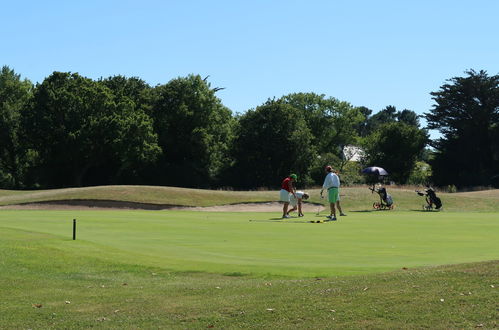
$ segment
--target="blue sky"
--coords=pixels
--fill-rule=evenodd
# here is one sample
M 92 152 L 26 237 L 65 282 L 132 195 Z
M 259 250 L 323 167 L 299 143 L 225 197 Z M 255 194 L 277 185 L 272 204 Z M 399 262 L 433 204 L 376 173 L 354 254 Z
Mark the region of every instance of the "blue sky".
M 23 77 L 39 83 L 54 71 L 72 71 L 94 79 L 116 75 L 137 76 L 154 86 L 191 73 L 209 77 L 212 87 L 225 87 L 216 94 L 228 108 L 240 113 L 260 105 L 268 99 L 296 92 L 313 92 L 337 98 L 357 106 L 366 106 L 376 112 L 388 105 L 395 105 L 398 110 L 409 109 L 421 114 L 428 111 L 433 103 L 429 93 L 437 90 L 449 78 L 463 76 L 466 69 L 485 70 L 491 75 L 499 73 L 499 0 L 430 0 L 288 1 L 257 0 L 249 1 L 226 0 L 216 1 L 91 0 L 81 1 L 0 1 L 0 65 L 8 65 Z

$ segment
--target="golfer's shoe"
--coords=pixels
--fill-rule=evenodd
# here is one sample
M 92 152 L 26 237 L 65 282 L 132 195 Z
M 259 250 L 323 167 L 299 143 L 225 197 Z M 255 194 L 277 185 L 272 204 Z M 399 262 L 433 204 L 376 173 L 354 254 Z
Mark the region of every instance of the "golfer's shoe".
M 326 221 L 336 221 L 337 220 L 336 217 L 330 215 L 328 216 L 327 217 L 328 220 Z
M 285 215 L 281 218 L 286 219 L 291 218 L 291 216 L 290 216 L 286 214 L 287 215 Z
M 346 214 L 342 213 L 340 213 L 340 216 L 346 216 Z

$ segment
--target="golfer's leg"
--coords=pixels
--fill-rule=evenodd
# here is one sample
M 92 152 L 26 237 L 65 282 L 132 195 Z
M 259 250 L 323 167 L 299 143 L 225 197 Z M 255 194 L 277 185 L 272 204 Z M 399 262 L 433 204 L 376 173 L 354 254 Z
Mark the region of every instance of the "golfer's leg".
M 340 214 L 340 215 L 344 215 L 344 213 L 343 213 L 340 205 L 340 201 L 337 201 L 336 205 Z
M 289 203 L 288 202 L 284 202 L 283 209 L 283 216 L 284 218 L 287 214 L 288 207 Z
M 334 217 L 336 217 L 335 207 L 335 203 L 330 203 L 330 207 L 331 213 L 330 215 Z

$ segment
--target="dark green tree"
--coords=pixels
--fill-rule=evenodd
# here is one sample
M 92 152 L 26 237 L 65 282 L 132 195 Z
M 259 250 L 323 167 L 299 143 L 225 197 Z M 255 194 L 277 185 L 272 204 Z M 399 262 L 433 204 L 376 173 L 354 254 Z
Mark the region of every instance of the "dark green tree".
M 235 161 L 233 181 L 236 186 L 247 188 L 264 187 L 274 187 L 280 184 L 281 180 L 291 173 L 297 173 L 301 184 L 306 183 L 310 165 L 312 159 L 317 157 L 315 149 L 311 143 L 313 137 L 308 127 L 302 111 L 282 101 L 268 100 L 265 104 L 247 112 L 239 118 L 239 123 L 234 146 L 234 157 Z
M 89 173 L 99 172 L 99 168 L 109 163 L 116 164 L 115 174 L 135 166 L 139 163 L 153 161 L 160 151 L 156 143 L 157 137 L 153 131 L 151 119 L 144 113 L 134 108 L 134 104 L 128 99 L 122 99 L 116 102 L 112 92 L 102 84 L 74 73 L 55 72 L 36 87 L 32 106 L 23 112 L 23 125 L 27 139 L 34 150 L 38 153 L 39 159 L 38 174 L 42 185 L 47 187 L 80 186 L 88 182 L 106 184 L 112 182 L 112 178 L 103 178 L 99 180 L 89 177 Z
M 32 95 L 33 84 L 28 80 L 21 80 L 20 76 L 7 66 L 3 66 L 0 72 L 0 187 L 7 188 L 14 188 L 21 187 L 27 164 L 27 155 L 26 151 L 23 147 L 20 130 L 20 114 L 22 109 L 27 106 L 29 100 Z
M 397 111 L 396 106 L 388 106 L 380 111 L 372 115 L 367 117 L 365 124 L 362 128 L 362 136 L 366 136 L 374 132 L 381 126 L 388 123 L 401 122 L 417 128 L 420 128 L 419 117 L 414 111 L 405 109 L 402 111 Z M 368 113 L 366 109 L 363 113 Z
M 411 126 L 418 127 L 420 127 L 419 118 L 419 117 L 415 112 L 410 110 L 404 109 L 403 111 L 399 112 L 396 114 L 397 120 L 398 122 L 402 122 Z
M 438 130 L 442 135 L 441 137 L 431 144 L 436 150 L 432 161 L 433 179 L 435 184 L 442 185 L 454 184 L 458 187 L 480 185 L 488 186 L 492 184 L 495 176 L 499 175 L 499 75 L 490 76 L 484 71 L 477 72 L 470 70 L 465 72 L 467 76 L 450 78 L 447 83 L 441 86 L 439 91 L 431 93 L 435 104 L 431 110 L 425 114 L 428 128 Z
M 233 127 L 235 123 L 232 113 L 215 94 L 220 88 L 212 88 L 206 79 L 202 79 L 199 75 L 191 75 L 172 80 L 164 85 L 156 86 L 153 91 L 153 100 L 150 114 L 154 121 L 155 130 L 159 137 L 159 144 L 163 151 L 163 157 L 156 167 L 156 176 L 161 184 L 194 187 L 207 187 L 218 183 L 223 169 L 230 165 L 229 150 L 233 137 Z
M 152 103 L 151 99 L 152 89 L 146 82 L 139 78 L 135 77 L 127 77 L 120 75 L 105 78 L 98 81 L 111 90 L 114 97 L 115 103 L 120 103 L 129 104 L 134 110 L 134 114 L 149 114 Z M 124 163 L 117 157 L 114 162 L 110 161 L 103 165 L 94 169 L 92 176 L 97 180 L 101 181 L 107 177 L 116 183 L 151 184 L 156 184 L 157 182 L 154 177 L 149 179 L 154 162 L 141 162 L 138 158 L 131 164 L 125 167 L 126 162 Z M 161 151 L 156 159 L 160 158 Z M 145 117 L 141 119 L 150 120 Z
M 379 166 L 385 168 L 389 173 L 392 180 L 399 183 L 405 183 L 408 179 L 414 167 L 418 157 L 423 150 L 427 142 L 428 138 L 426 131 L 401 122 L 395 122 L 382 125 L 373 133 L 364 139 L 364 148 L 365 156 L 363 163 L 367 166 Z
M 99 80 L 103 85 L 110 89 L 117 100 L 122 100 L 123 98 L 127 98 L 133 102 L 135 108 L 140 109 L 147 109 L 150 104 L 150 94 L 151 88 L 146 82 L 141 79 L 136 77 L 131 77 L 129 78 L 119 75 L 115 76 L 109 77 L 108 78 Z
M 282 102 L 288 104 L 301 111 L 308 127 L 313 135 L 312 143 L 320 154 L 333 153 L 341 158 L 343 147 L 348 144 L 356 144 L 358 135 L 357 132 L 357 126 L 365 120 L 360 108 L 355 108 L 347 102 L 341 101 L 331 97 L 327 99 L 324 95 L 320 95 L 313 93 L 293 93 L 281 98 Z
M 360 137 L 364 137 L 370 134 L 369 129 L 368 125 L 369 125 L 368 119 L 371 115 L 372 114 L 372 110 L 366 107 L 362 106 L 357 108 L 363 116 L 364 119 L 359 123 L 356 125 L 356 129 L 357 133 Z

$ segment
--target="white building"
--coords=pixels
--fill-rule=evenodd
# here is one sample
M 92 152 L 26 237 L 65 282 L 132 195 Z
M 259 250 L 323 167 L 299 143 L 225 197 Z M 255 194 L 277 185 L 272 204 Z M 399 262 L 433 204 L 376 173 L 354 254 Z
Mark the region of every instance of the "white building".
M 351 145 L 348 145 L 343 148 L 343 156 L 345 160 L 359 162 L 363 156 L 364 154 L 363 150 L 359 147 Z

